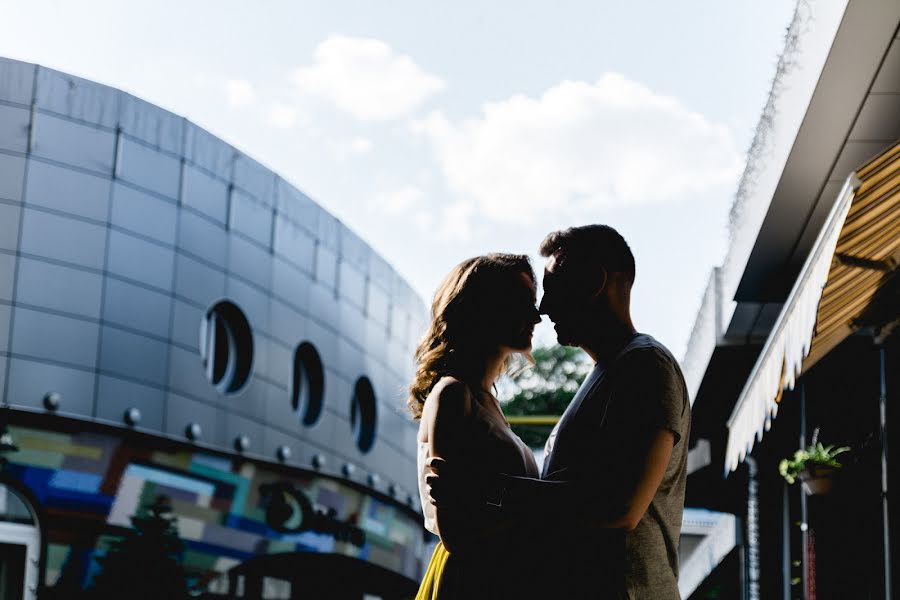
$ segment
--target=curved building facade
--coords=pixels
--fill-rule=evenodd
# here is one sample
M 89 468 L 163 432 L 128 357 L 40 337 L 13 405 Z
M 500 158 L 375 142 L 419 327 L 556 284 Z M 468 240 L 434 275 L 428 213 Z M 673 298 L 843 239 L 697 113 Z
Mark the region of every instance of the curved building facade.
M 283 179 L 191 122 L 118 90 L 35 65 L 0 58 L 0 388 L 3 392 L 2 418 L 18 451 L 7 451 L 2 497 L 21 497 L 31 508 L 34 533 L 40 538 L 36 587 L 59 588 L 89 584 L 109 539 L 122 534 L 132 516 L 160 494 L 170 499 L 185 548 L 184 565 L 201 588 L 223 595 L 252 597 L 264 582 L 270 597 L 302 597 L 285 564 L 299 564 L 308 553 L 358 562 L 373 587 L 359 592 L 385 596 L 419 578 L 424 541 L 415 489 L 415 429 L 403 409 L 414 343 L 423 326 L 425 307 L 407 283 L 357 235 Z M 272 497 L 290 499 L 295 513 L 289 526 L 272 520 Z M 265 556 L 277 554 L 281 577 L 266 573 Z M 5 532 L 0 514 L 0 544 Z

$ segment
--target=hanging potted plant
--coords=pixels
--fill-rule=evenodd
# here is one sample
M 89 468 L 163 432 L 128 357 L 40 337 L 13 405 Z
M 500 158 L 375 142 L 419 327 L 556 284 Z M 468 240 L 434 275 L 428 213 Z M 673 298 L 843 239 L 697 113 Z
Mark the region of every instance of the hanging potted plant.
M 849 451 L 849 447 L 836 447 L 832 445 L 825 446 L 817 441 L 818 433 L 817 427 L 812 438 L 812 442 L 807 448 L 797 450 L 791 459 L 782 459 L 779 464 L 779 472 L 789 484 L 793 484 L 799 478 L 807 495 L 816 495 L 828 493 L 833 485 L 835 471 L 843 466 L 836 458 L 840 454 Z

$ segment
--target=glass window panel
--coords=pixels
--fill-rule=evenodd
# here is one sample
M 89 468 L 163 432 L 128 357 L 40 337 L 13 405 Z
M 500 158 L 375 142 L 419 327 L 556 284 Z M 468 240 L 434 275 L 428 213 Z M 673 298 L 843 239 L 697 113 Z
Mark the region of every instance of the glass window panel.
M 112 211 L 111 215 L 112 223 L 118 226 L 153 238 L 171 245 L 175 244 L 176 218 L 177 208 L 175 204 L 152 195 L 121 184 L 116 182 L 113 192 Z
M 16 259 L 15 255 L 7 254 L 0 254 L 0 300 L 4 300 L 8 301 L 12 300 L 12 296 Z
M 21 202 L 22 196 L 22 191 L 25 169 L 25 159 L 21 157 L 4 154 L 0 153 L 0 198 L 17 202 Z
M 226 251 L 226 233 L 223 227 L 186 211 L 182 211 L 179 220 L 179 230 L 178 243 L 180 248 L 207 261 L 224 268 Z
M 32 127 L 32 143 L 31 150 L 34 155 L 47 158 L 67 164 L 107 174 L 112 172 L 115 144 L 115 133 L 47 114 L 37 111 L 34 116 Z
M 105 177 L 93 175 L 37 160 L 30 160 L 28 168 L 28 184 L 25 196 L 26 203 L 49 208 L 105 222 L 108 218 L 109 198 L 111 181 Z
M 92 415 L 95 378 L 93 371 L 70 368 L 15 357 L 10 359 L 7 398 L 10 404 L 43 409 L 43 397 L 50 392 L 56 392 L 62 396 L 59 413 L 71 413 L 88 416 Z
M 26 152 L 28 144 L 28 131 L 30 120 L 30 111 L 24 108 L 0 105 L 0 148 L 17 152 Z
M 180 154 L 182 150 L 181 146 L 184 123 L 184 118 L 164 110 L 145 101 L 123 92 L 120 96 L 120 126 L 123 132 L 169 152 L 176 154 Z
M 140 335 L 103 325 L 102 330 L 100 370 L 114 374 L 122 375 L 143 381 L 161 385 L 165 383 L 168 344 Z
M 25 207 L 24 212 L 20 247 L 22 252 L 55 259 L 97 269 L 102 269 L 104 260 L 104 252 L 106 241 L 106 227 L 32 209 Z
M 225 273 L 178 253 L 176 260 L 176 294 L 205 306 L 211 304 L 211 302 L 223 296 L 225 285 Z
M 216 178 L 197 168 L 190 165 L 185 165 L 182 186 L 182 203 L 191 207 L 224 224 L 227 218 L 228 198 L 228 185 L 222 180 Z
M 146 284 L 167 291 L 171 291 L 174 265 L 174 251 L 148 241 L 117 231 L 110 231 L 110 243 L 107 269 L 111 272 Z
M 271 269 L 272 255 L 258 246 L 237 236 L 229 236 L 228 243 L 230 248 L 228 256 L 229 270 L 254 283 L 264 288 L 269 288 L 271 284 Z
M 119 92 L 113 88 L 64 73 L 43 67 L 38 67 L 35 98 L 36 105 L 62 115 L 100 125 L 111 129 L 116 127 L 119 108 Z
M 110 276 L 106 281 L 103 314 L 105 321 L 135 329 L 161 337 L 168 337 L 171 299 L 169 295 L 154 291 L 119 280 Z
M 315 240 L 298 225 L 282 217 L 276 217 L 275 230 L 274 251 L 292 264 L 308 273 L 312 272 L 315 249 Z
M 98 273 L 89 272 L 71 267 L 57 265 L 34 259 L 22 257 L 19 262 L 19 270 L 16 288 L 17 302 L 95 318 L 99 318 L 102 284 L 102 276 Z
M 273 213 L 272 208 L 251 196 L 233 188 L 231 198 L 231 212 L 229 222 L 229 227 L 244 234 L 253 239 L 267 248 L 271 247 L 271 233 Z
M 180 179 L 180 160 L 125 137 L 120 137 L 116 168 L 116 173 L 118 177 L 147 189 L 161 194 L 173 199 L 177 198 Z
M 97 323 L 52 314 L 40 311 L 16 307 L 13 314 L 14 321 L 12 347 L 12 352 L 29 356 L 67 363 L 92 369 L 96 361 L 97 344 L 99 333 Z
M 31 104 L 34 86 L 35 65 L 0 57 L 0 100 L 24 104 Z
M 239 152 L 235 159 L 233 177 L 234 184 L 249 193 L 263 203 L 270 207 L 274 205 L 275 175 L 260 164 Z
M 21 207 L 14 205 L 0 203 L 0 249 L 15 251 L 18 249 L 19 229 Z
M 98 380 L 96 417 L 117 423 L 121 425 L 124 421 L 124 413 L 131 408 L 136 408 L 141 412 L 140 427 L 158 430 L 163 430 L 163 409 L 165 401 L 165 392 L 161 389 L 109 376 L 101 375 Z

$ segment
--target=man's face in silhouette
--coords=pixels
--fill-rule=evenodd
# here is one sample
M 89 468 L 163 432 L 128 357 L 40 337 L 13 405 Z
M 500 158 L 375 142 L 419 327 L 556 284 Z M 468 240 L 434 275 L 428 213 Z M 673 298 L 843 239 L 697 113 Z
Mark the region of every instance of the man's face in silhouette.
M 557 253 L 549 257 L 545 266 L 543 281 L 544 294 L 540 306 L 540 312 L 547 315 L 554 324 L 559 344 L 571 346 L 581 346 L 589 340 L 596 340 L 598 335 L 603 333 L 596 330 L 610 311 L 605 292 L 606 272 L 599 264 L 593 264 L 583 259 L 574 261 Z

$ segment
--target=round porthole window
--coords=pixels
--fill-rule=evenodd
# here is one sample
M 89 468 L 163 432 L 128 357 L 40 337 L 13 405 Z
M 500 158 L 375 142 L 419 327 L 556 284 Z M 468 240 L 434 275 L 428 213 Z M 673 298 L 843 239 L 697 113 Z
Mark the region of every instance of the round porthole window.
M 250 378 L 253 358 L 253 338 L 249 322 L 239 307 L 230 301 L 220 301 L 208 310 L 201 324 L 200 350 L 206 378 L 222 394 L 232 394 L 240 391 Z
M 374 444 L 377 418 L 376 400 L 374 390 L 370 381 L 367 377 L 363 376 L 358 379 L 355 385 L 351 406 L 351 426 L 357 447 L 364 453 L 369 452 Z
M 291 398 L 293 409 L 299 416 L 303 425 L 310 426 L 316 423 L 321 413 L 323 404 L 324 382 L 323 366 L 319 355 L 314 346 L 308 342 L 303 342 L 297 348 L 294 354 Z

